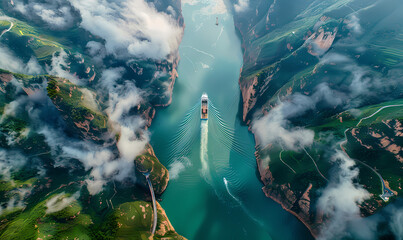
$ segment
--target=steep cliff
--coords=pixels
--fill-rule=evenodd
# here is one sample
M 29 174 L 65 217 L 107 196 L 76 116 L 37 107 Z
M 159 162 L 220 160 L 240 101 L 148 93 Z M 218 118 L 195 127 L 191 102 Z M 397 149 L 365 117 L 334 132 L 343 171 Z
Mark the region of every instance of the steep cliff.
M 124 1 L 21 1 L 0 1 L 0 219 L 0 238 L 64 238 L 103 239 L 120 238 L 129 232 L 150 238 L 149 222 L 143 222 L 141 226 L 129 224 L 122 230 L 120 225 L 109 226 L 103 231 L 102 221 L 117 210 L 115 206 L 134 202 L 137 208 L 140 201 L 150 201 L 149 188 L 141 188 L 142 175 L 135 176 L 139 171 L 150 170 L 152 183 L 157 194 L 162 194 L 166 188 L 169 180 L 168 170 L 159 162 L 150 145 L 148 128 L 151 124 L 157 107 L 170 105 L 175 80 L 178 76 L 176 69 L 179 61 L 178 48 L 182 38 L 184 25 L 179 0 L 167 2 L 158 0 Z M 174 230 L 161 207 L 158 204 L 159 221 L 156 238 L 183 239 Z M 51 214 L 45 210 L 53 207 L 57 209 Z M 140 219 L 143 212 L 136 212 L 136 219 Z M 141 202 L 140 208 L 147 203 Z
M 336 175 L 342 171 L 345 163 L 352 163 L 348 181 L 354 191 L 362 193 L 351 205 L 359 205 L 361 216 L 369 216 L 401 194 L 402 175 L 400 124 L 402 117 L 402 77 L 403 69 L 400 63 L 403 59 L 400 49 L 403 43 L 398 37 L 403 31 L 398 24 L 402 19 L 397 12 L 403 7 L 398 1 L 367 1 L 355 0 L 346 2 L 305 0 L 301 1 L 276 0 L 272 1 L 252 0 L 242 9 L 234 7 L 235 24 L 240 34 L 244 56 L 244 63 L 239 81 L 243 102 L 242 115 L 244 120 L 255 134 L 257 162 L 265 194 L 280 204 L 299 219 L 317 236 L 337 211 L 337 206 L 325 202 L 329 190 L 346 179 Z M 382 183 L 389 184 L 386 190 L 382 187 Z

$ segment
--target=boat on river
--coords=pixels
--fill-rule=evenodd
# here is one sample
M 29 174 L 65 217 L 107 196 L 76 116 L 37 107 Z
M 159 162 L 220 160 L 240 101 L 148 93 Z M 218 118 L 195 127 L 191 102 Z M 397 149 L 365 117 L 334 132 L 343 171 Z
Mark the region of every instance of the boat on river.
M 207 120 L 208 118 L 208 95 L 205 93 L 203 93 L 201 97 L 201 120 Z

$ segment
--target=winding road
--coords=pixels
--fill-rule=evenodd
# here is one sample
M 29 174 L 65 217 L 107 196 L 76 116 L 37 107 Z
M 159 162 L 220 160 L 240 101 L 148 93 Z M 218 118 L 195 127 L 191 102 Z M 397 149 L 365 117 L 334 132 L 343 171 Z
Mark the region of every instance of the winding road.
M 367 164 L 357 159 L 353 159 L 356 161 L 372 170 L 379 178 L 381 182 L 382 189 L 382 193 L 380 196 L 385 202 L 389 200 L 389 197 L 394 196 L 393 191 L 386 187 L 385 182 L 380 173 L 379 173 L 373 168 Z M 380 112 L 384 109 L 392 107 L 398 107 L 403 106 L 403 104 L 398 104 L 394 105 L 390 105 L 384 106 L 380 108 L 376 111 L 370 115 L 366 117 L 360 119 L 356 126 L 357 128 L 362 122 L 362 121 L 370 118 L 374 116 Z M 343 146 L 347 141 L 347 134 L 346 136 L 347 131 L 351 129 L 352 128 L 347 128 L 344 132 L 345 139 L 344 141 L 340 143 L 340 147 L 347 156 L 349 156 L 348 155 Z
M 322 174 L 317 165 L 316 162 L 312 157 L 303 146 L 302 148 L 312 161 L 313 162 L 315 166 L 317 171 L 324 180 L 328 182 L 328 179 Z
M 284 149 L 281 145 L 282 149 L 279 154 L 279 158 L 282 163 L 286 166 L 295 174 L 296 174 L 296 171 L 284 161 L 283 162 L 282 155 L 283 151 L 284 153 Z
M 386 188 L 384 180 L 380 174 L 373 168 L 367 164 L 357 159 L 354 159 L 354 161 L 356 161 L 361 164 L 367 167 L 373 171 L 379 178 L 381 182 L 382 189 L 382 193 L 380 196 L 384 201 L 388 201 L 388 198 L 392 196 L 393 196 L 393 192 L 390 189 Z M 347 137 L 346 135 L 347 131 L 351 128 L 349 128 L 344 132 L 345 136 L 345 140 L 341 143 L 340 142 L 340 147 L 347 156 L 349 156 L 345 150 L 343 146 L 346 142 L 347 144 Z
M 403 104 L 399 104 L 397 105 L 390 105 L 384 106 L 380 108 L 375 112 L 369 116 L 365 117 L 361 119 L 360 120 L 357 124 L 356 126 L 358 127 L 362 121 L 363 120 L 368 119 L 372 117 L 384 109 L 392 107 L 396 107 L 403 106 Z
M 3 30 L 1 34 L 0 35 L 0 39 L 5 33 L 10 31 L 14 25 L 14 23 L 10 21 L 9 20 L 10 24 L 10 27 L 7 29 Z

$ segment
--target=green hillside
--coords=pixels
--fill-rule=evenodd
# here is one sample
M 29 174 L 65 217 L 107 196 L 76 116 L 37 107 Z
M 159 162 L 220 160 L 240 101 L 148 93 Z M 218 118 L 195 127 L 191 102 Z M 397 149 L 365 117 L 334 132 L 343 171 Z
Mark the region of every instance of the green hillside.
M 402 194 L 402 173 L 403 159 L 401 126 L 403 110 L 402 53 L 401 55 L 403 29 L 401 25 L 403 6 L 394 0 L 374 1 L 351 0 L 341 1 L 317 1 L 313 0 L 297 1 L 267 1 L 251 0 L 248 8 L 235 13 L 234 19 L 242 40 L 244 60 L 240 81 L 243 99 L 243 120 L 249 124 L 255 132 L 257 141 L 263 129 L 254 129 L 254 123 L 270 114 L 271 110 L 281 108 L 284 116 L 282 125 L 291 132 L 300 129 L 312 130 L 314 134 L 313 144 L 308 147 L 294 146 L 299 150 L 289 149 L 280 140 L 267 145 L 257 143 L 258 163 L 266 195 L 281 203 L 283 207 L 298 216 L 310 229 L 314 236 L 318 234 L 321 223 L 317 218 L 316 203 L 320 196 L 320 190 L 325 188 L 334 176 L 334 172 L 338 164 L 330 159 L 334 151 L 345 151 L 351 159 L 355 160 L 359 173 L 357 180 L 372 196 L 360 206 L 362 215 L 367 216 L 376 212 L 382 207 L 393 201 Z M 385 190 L 378 174 L 382 177 L 387 188 L 394 192 L 390 201 L 384 201 L 381 197 Z M 270 159 L 268 167 L 266 159 Z

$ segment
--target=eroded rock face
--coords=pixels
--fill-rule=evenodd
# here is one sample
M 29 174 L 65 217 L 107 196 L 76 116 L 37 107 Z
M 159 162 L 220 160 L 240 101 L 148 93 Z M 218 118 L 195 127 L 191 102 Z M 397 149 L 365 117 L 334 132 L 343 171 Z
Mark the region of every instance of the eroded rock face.
M 309 214 L 310 208 L 310 198 L 309 194 L 311 189 L 312 189 L 312 184 L 310 183 L 298 202 L 298 204 L 300 208 L 302 213 L 306 216 L 310 215 Z
M 309 230 L 314 237 L 318 237 L 320 230 L 320 226 L 322 222 L 323 216 L 322 214 L 318 213 L 312 208 L 310 192 L 312 188 L 312 184 L 309 184 L 307 188 L 304 193 L 298 195 L 298 194 L 292 191 L 289 184 L 285 184 L 279 185 L 273 184 L 275 185 L 265 185 L 262 189 L 266 196 L 270 198 L 282 206 L 282 208 L 289 212 L 298 218 Z
M 5 94 L 6 92 L 6 87 L 13 78 L 13 75 L 11 74 L 5 73 L 1 73 L 0 76 L 0 91 Z
M 242 83 L 241 84 L 240 88 L 241 88 L 242 97 L 243 101 L 243 119 L 245 122 L 246 118 L 246 117 L 250 110 L 255 106 L 256 102 L 256 90 L 255 88 L 258 82 L 257 76 L 253 78 L 253 81 L 248 82 L 246 81 Z
M 242 119 L 252 129 L 253 121 L 267 114 L 281 102 L 292 105 L 286 115 L 295 110 L 299 113 L 284 120 L 285 129 L 300 128 L 308 128 L 316 133 L 312 148 L 304 151 L 286 150 L 275 141 L 272 146 L 262 146 L 256 141 L 257 148 L 256 159 L 264 193 L 302 221 L 316 237 L 327 218 L 316 206 L 322 188 L 326 187 L 327 182 L 324 178 L 330 178 L 333 165 L 326 154 L 326 149 L 333 151 L 340 150 L 331 141 L 324 143 L 323 138 L 327 133 L 335 141 L 343 141 L 346 132 L 346 153 L 350 158 L 360 160 L 388 176 L 390 168 L 384 167 L 386 162 L 395 169 L 402 169 L 403 158 L 401 114 L 387 113 L 376 116 L 372 120 L 381 119 L 377 122 L 356 126 L 360 119 L 374 112 L 367 109 L 375 109 L 390 104 L 400 104 L 395 101 L 402 98 L 401 82 L 391 82 L 389 77 L 392 72 L 401 78 L 401 66 L 396 65 L 399 60 L 392 65 L 386 59 L 378 57 L 385 50 L 375 47 L 361 52 L 347 46 L 354 44 L 361 46 L 373 46 L 373 41 L 379 38 L 379 32 L 367 23 L 377 23 L 381 19 L 386 19 L 394 11 L 391 6 L 386 9 L 385 4 L 368 5 L 366 1 L 360 1 L 362 14 L 352 16 L 337 5 L 330 1 L 322 1 L 320 6 L 308 0 L 292 2 L 293 8 L 289 9 L 290 1 L 269 1 L 257 0 L 249 3 L 248 9 L 234 12 L 235 24 L 242 40 L 243 62 L 239 83 L 242 94 Z M 362 216 L 369 216 L 387 204 L 379 198 L 379 182 L 363 171 L 358 180 L 371 195 L 370 199 L 363 202 L 359 205 Z M 361 92 L 357 95 L 351 94 L 360 88 L 352 83 L 359 81 L 366 86 L 380 78 L 381 85 L 392 83 L 393 89 L 385 90 L 385 97 L 374 97 L 373 92 L 384 91 L 379 88 L 372 88 L 368 96 Z M 402 188 L 401 172 L 394 171 L 385 182 L 394 194 L 401 194 Z M 320 87 L 326 85 L 331 90 L 305 110 L 299 104 L 304 105 L 302 99 L 313 100 Z M 366 113 L 358 119 L 357 112 L 345 114 L 346 106 L 358 99 L 364 99 L 351 108 L 358 108 Z M 338 103 L 327 101 L 332 92 L 338 92 L 347 98 Z M 324 175 L 317 173 L 311 159 L 321 162 Z M 377 20 L 369 16 L 384 6 Z M 392 41 L 395 35 L 386 33 L 381 36 Z M 290 163 L 294 161 L 295 171 L 281 161 Z M 286 152 L 282 160 L 279 154 L 282 150 Z M 286 171 L 290 174 L 286 176 L 278 176 Z M 310 164 L 313 166 L 296 169 Z M 401 48 L 401 43 L 393 46 Z M 384 27 L 391 26 L 389 22 Z M 332 100 L 338 99 L 333 95 Z
M 308 45 L 308 51 L 311 55 L 315 56 L 322 55 L 328 51 L 332 45 L 335 39 L 338 29 L 337 27 L 330 31 L 326 31 L 322 28 L 321 28 L 316 32 L 311 35 L 306 42 Z
M 3 83 L 7 83 L 11 81 L 13 77 L 13 75 L 8 73 L 0 73 L 0 79 Z
M 154 105 L 157 107 L 165 107 L 171 104 L 174 85 L 176 80 L 179 76 L 177 69 L 179 62 L 180 58 L 178 55 L 173 61 L 172 65 L 168 67 L 168 70 L 165 70 L 169 76 L 168 80 L 166 85 L 167 85 L 165 94 L 166 95 L 161 97 L 162 101 Z
M 261 179 L 264 185 L 262 189 L 266 196 L 270 198 L 282 206 L 285 210 L 289 212 L 295 216 L 306 225 L 311 232 L 313 236 L 318 236 L 319 232 L 319 226 L 322 221 L 323 216 L 315 211 L 314 206 L 311 202 L 312 195 L 311 193 L 313 186 L 310 182 L 304 192 L 294 192 L 291 187 L 290 183 L 284 184 L 277 184 L 273 174 L 270 169 L 270 164 L 267 164 L 267 161 L 262 161 L 258 150 L 255 154 L 256 155 L 257 163 Z M 271 149 L 270 145 L 268 148 Z

